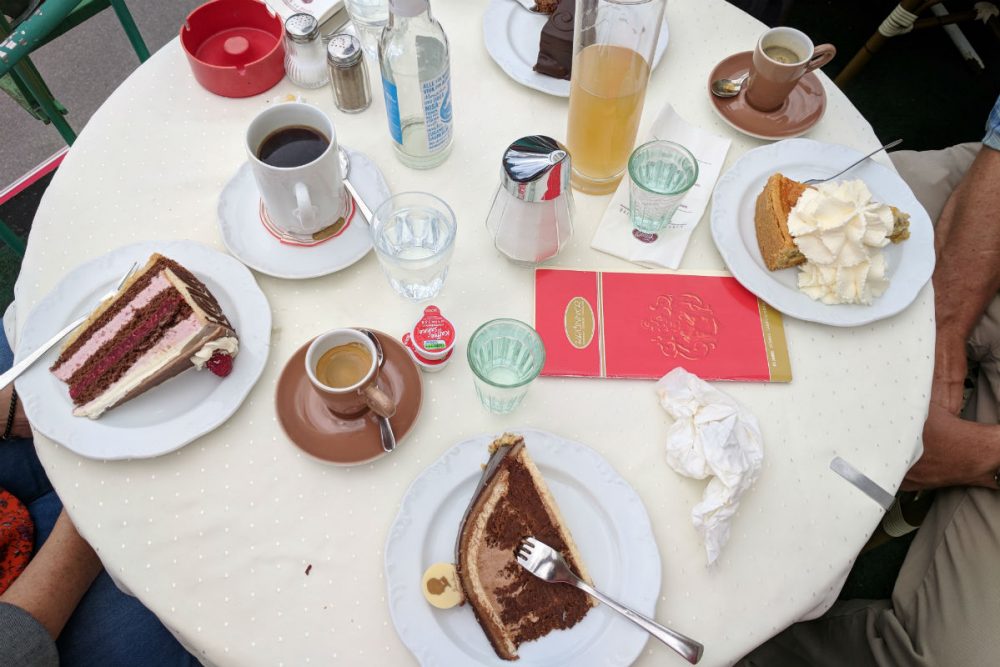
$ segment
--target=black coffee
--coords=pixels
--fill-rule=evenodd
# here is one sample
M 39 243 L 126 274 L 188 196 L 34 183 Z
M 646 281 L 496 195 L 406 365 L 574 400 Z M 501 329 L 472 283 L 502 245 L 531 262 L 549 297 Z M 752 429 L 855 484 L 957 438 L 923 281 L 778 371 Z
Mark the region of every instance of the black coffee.
M 311 127 L 297 126 L 291 126 L 276 130 L 267 136 L 261 144 L 257 152 L 257 157 L 264 163 L 274 167 L 287 168 L 303 166 L 315 160 L 322 155 L 330 143 L 329 139 Z

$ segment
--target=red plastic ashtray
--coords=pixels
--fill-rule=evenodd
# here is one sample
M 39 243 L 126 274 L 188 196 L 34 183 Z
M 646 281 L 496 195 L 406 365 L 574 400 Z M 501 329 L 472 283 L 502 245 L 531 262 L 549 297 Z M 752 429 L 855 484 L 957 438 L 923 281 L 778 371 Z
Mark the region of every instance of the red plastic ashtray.
M 227 97 L 246 97 L 262 93 L 277 84 L 285 74 L 284 65 L 283 25 L 281 19 L 270 11 L 261 0 L 213 0 L 191 11 L 180 31 L 180 40 L 197 81 L 210 92 Z

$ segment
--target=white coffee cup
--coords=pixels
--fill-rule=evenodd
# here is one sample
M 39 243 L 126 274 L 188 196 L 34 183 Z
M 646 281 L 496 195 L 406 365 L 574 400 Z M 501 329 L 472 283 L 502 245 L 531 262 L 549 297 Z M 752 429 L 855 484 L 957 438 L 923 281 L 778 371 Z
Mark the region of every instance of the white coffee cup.
M 276 104 L 258 114 L 250 124 L 246 132 L 245 144 L 252 171 L 271 222 L 277 230 L 295 240 L 312 241 L 316 233 L 334 224 L 348 212 L 349 201 L 343 185 L 339 162 L 338 145 L 332 120 L 322 111 L 311 105 L 298 102 Z M 263 142 L 276 131 L 290 127 L 308 127 L 329 140 L 329 144 L 320 156 L 307 164 L 295 167 L 278 167 L 263 163 L 257 155 Z

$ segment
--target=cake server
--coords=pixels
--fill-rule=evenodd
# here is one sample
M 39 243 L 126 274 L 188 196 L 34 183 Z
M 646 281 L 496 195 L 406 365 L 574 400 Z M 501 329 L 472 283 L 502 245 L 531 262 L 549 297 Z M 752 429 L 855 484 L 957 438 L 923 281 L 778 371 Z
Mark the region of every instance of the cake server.
M 675 651 L 691 664 L 697 664 L 701 659 L 704 647 L 700 643 L 662 625 L 615 601 L 587 584 L 574 574 L 558 551 L 532 537 L 526 537 L 521 543 L 516 554 L 518 563 L 535 576 L 547 582 L 573 585 L 611 608 L 640 627 Z
M 0 375 L 0 389 L 4 388 L 11 383 L 32 365 L 53 346 L 90 317 L 92 308 L 82 316 L 70 323 L 47 341 L 20 361 L 13 365 L 11 369 Z M 114 296 L 124 283 L 136 271 L 138 263 L 133 263 L 130 269 L 120 281 L 117 286 L 102 297 L 98 304 Z

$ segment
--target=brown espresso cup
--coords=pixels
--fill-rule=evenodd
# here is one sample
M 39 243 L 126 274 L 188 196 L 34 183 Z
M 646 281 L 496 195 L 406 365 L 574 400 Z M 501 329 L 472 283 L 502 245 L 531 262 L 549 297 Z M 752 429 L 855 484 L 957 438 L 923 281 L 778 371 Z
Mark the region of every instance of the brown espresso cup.
M 392 417 L 395 412 L 395 401 L 377 386 L 379 368 L 375 346 L 365 334 L 355 329 L 342 328 L 332 330 L 319 336 L 310 344 L 305 357 L 305 370 L 313 387 L 333 414 L 345 418 L 356 418 L 370 410 L 384 417 Z
M 777 27 L 766 31 L 760 38 L 754 50 L 745 94 L 747 103 L 759 111 L 773 111 L 781 107 L 791 92 L 805 74 L 826 64 L 836 55 L 836 48 L 830 44 L 815 46 L 807 35 L 793 28 Z

